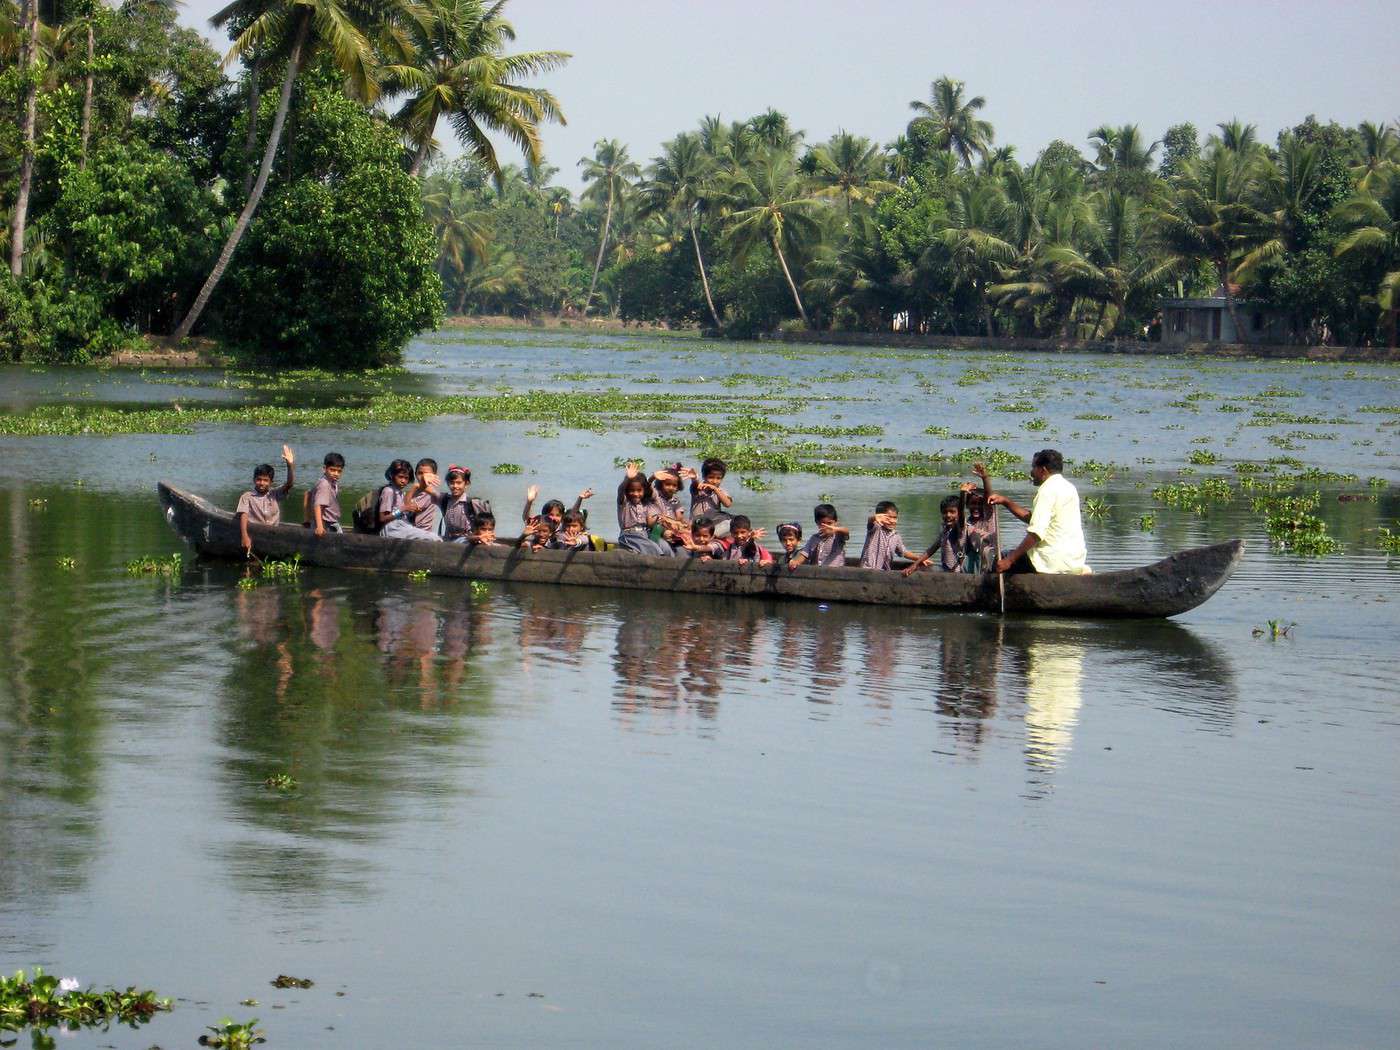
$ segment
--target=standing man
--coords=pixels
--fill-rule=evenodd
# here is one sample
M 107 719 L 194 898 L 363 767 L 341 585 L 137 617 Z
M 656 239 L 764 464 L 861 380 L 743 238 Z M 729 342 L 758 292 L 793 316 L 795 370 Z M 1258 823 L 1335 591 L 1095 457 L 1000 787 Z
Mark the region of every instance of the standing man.
M 1033 455 L 1030 477 L 1037 489 L 1029 512 L 1005 495 L 994 493 L 989 497 L 990 504 L 1005 506 L 1014 516 L 1027 525 L 1027 535 L 1017 547 L 996 562 L 997 573 L 1018 573 L 1025 572 L 1079 574 L 1087 572 L 1086 551 L 1081 522 L 1079 496 L 1073 484 L 1063 477 L 1063 456 L 1054 449 L 1044 449 Z

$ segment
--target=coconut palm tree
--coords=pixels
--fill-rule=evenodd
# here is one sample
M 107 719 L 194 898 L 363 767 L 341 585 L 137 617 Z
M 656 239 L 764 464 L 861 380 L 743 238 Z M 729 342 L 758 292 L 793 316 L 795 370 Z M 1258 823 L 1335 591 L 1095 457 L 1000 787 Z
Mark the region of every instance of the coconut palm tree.
M 1216 141 L 1204 156 L 1191 165 L 1175 183 L 1166 206 L 1152 211 L 1155 238 L 1162 253 L 1161 261 L 1148 273 L 1149 281 L 1193 273 L 1200 262 L 1208 262 L 1214 269 L 1239 341 L 1248 342 L 1237 312 L 1233 286 L 1235 265 L 1270 236 L 1271 220 L 1252 205 L 1256 167 L 1251 154 Z
M 587 185 L 583 193 L 583 198 L 596 202 L 603 202 L 606 210 L 597 256 L 588 294 L 581 312 L 586 317 L 594 295 L 609 236 L 614 211 L 619 201 L 640 174 L 639 166 L 630 160 L 626 146 L 615 140 L 598 140 L 595 144 L 595 155 L 591 158 L 580 158 L 579 165 L 584 167 L 584 180 Z
M 884 162 L 880 146 L 863 137 L 851 135 L 842 129 L 826 143 L 818 146 L 811 151 L 812 181 L 821 188 L 815 191 L 815 196 L 840 197 L 845 201 L 846 216 L 849 221 L 854 203 L 872 204 L 879 194 L 897 189 L 896 185 L 884 178 Z
M 991 124 L 976 115 L 985 106 L 986 100 L 981 95 L 966 99 L 964 82 L 943 75 L 931 84 L 930 101 L 912 100 L 909 107 L 917 113 L 914 123 L 926 121 L 933 127 L 935 144 L 942 151 L 957 154 L 965 168 L 971 168 L 974 154 L 983 154 L 994 140 L 994 130 Z
M 1153 178 L 1154 155 L 1161 141 L 1146 142 L 1138 126 L 1134 124 L 1126 124 L 1119 127 L 1101 126 L 1090 133 L 1089 141 L 1095 147 L 1094 174 L 1095 184 L 1144 196 Z
M 648 172 L 648 180 L 643 187 L 643 217 L 654 214 L 670 214 L 685 224 L 690 234 L 706 300 L 715 328 L 720 328 L 720 320 L 715 306 L 698 235 L 696 217 L 706 204 L 712 189 L 713 166 L 697 134 L 683 133 L 662 146 L 662 155 L 654 158 Z
M 411 45 L 409 62 L 385 67 L 386 92 L 407 95 L 394 118 L 415 148 L 408 172 L 416 177 L 433 147 L 433 136 L 439 120 L 446 116 L 457 136 L 494 177 L 499 178 L 500 166 L 487 132 L 502 134 L 521 149 L 529 165 L 540 165 L 543 154 L 538 125 L 550 121 L 567 123 L 552 92 L 519 83 L 524 78 L 540 75 L 564 65 L 571 56 L 564 51 L 533 51 L 505 55 L 505 47 L 516 38 L 514 27 L 501 13 L 508 0 L 428 0 L 425 18 L 407 20 L 405 24 Z
M 993 314 L 988 289 L 1006 274 L 1007 268 L 1017 260 L 1017 249 L 1007 239 L 1007 207 L 1001 189 L 994 179 L 982 177 L 967 177 L 960 182 L 948 202 L 948 213 L 936 232 L 935 243 L 945 254 L 957 284 L 972 287 L 979 301 L 988 338 L 994 337 Z
M 746 126 L 763 146 L 770 149 L 794 152 L 803 139 L 805 132 L 791 128 L 788 117 L 776 109 L 770 108 L 764 112 L 750 119 Z
M 1126 316 L 1128 299 L 1144 287 L 1144 277 L 1148 271 L 1141 202 L 1137 197 L 1112 188 L 1096 195 L 1095 222 L 1081 235 L 1081 244 L 1060 243 L 1047 247 L 1044 254 L 1056 284 L 1075 295 L 1099 304 L 1099 311 L 1090 334 L 1090 339 L 1110 335 Z M 1110 306 L 1114 313 L 1106 329 L 1103 324 Z
M 819 239 L 821 229 L 817 216 L 822 203 L 806 195 L 804 180 L 791 156 L 783 151 L 771 150 L 762 153 L 754 164 L 730 178 L 726 194 L 733 204 L 724 238 L 736 261 L 742 263 L 756 247 L 765 243 L 772 248 L 783 272 L 804 325 L 811 325 L 786 255 Z
M 1389 320 L 1389 348 L 1394 349 L 1397 344 L 1397 323 L 1400 319 L 1400 173 L 1393 169 L 1373 180 L 1369 191 L 1360 191 L 1337 207 L 1335 217 L 1351 230 L 1338 244 L 1334 253 L 1340 258 L 1348 258 L 1373 264 L 1382 272 L 1376 291 L 1377 304 Z
M 327 53 L 346 79 L 347 90 L 364 101 L 374 100 L 379 92 L 378 68 L 369 37 L 380 24 L 393 18 L 400 0 L 277 0 L 251 21 L 233 43 L 226 60 L 247 56 L 262 48 L 286 59 L 277 108 L 254 184 L 210 274 L 173 336 L 177 342 L 187 337 L 201 315 L 248 226 L 265 189 L 281 138 L 296 78 L 316 53 Z
M 21 110 L 21 153 L 17 194 L 11 210 L 10 227 L 10 269 L 12 276 L 18 278 L 22 273 L 28 208 L 32 187 L 35 152 L 38 86 L 36 77 L 32 75 L 38 62 L 39 29 L 38 0 L 23 0 L 20 19 L 20 70 L 24 89 Z
M 1323 152 L 1318 144 L 1305 142 L 1290 133 L 1281 138 L 1277 162 L 1258 164 L 1253 205 L 1272 222 L 1272 234 L 1251 249 L 1235 268 L 1239 277 L 1249 276 L 1260 264 L 1301 247 L 1311 201 L 1323 184 Z
M 1236 117 L 1230 121 L 1217 124 L 1220 135 L 1211 137 L 1217 141 L 1227 150 L 1239 156 L 1251 156 L 1260 148 L 1255 125 L 1242 122 Z
M 1394 126 L 1363 121 L 1358 126 L 1357 131 L 1360 138 L 1360 154 L 1356 164 L 1351 167 L 1351 172 L 1358 181 L 1357 189 L 1367 192 L 1382 180 L 1383 173 L 1394 171 L 1400 163 L 1400 138 Z

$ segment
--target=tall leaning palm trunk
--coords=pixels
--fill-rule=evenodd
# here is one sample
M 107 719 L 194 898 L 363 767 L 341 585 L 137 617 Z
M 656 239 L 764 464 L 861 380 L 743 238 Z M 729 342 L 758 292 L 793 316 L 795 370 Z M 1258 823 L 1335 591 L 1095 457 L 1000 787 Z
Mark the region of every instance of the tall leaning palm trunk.
M 772 245 L 791 291 L 799 314 L 805 327 L 810 328 L 810 322 L 781 246 L 781 232 L 775 232 L 772 241 Z
M 22 150 L 18 190 L 11 221 L 10 268 L 12 276 L 19 277 L 22 271 L 27 210 L 31 192 L 35 153 L 35 130 L 37 114 L 37 79 L 34 74 L 38 55 L 38 0 L 25 0 L 22 19 L 24 28 L 24 48 L 21 68 L 26 75 L 26 85 L 21 121 Z
M 594 295 L 608 239 L 615 200 L 615 195 L 610 187 L 605 216 L 605 221 L 600 241 L 600 246 L 597 255 L 588 293 L 582 309 L 582 316 L 586 317 Z
M 255 173 L 250 162 L 256 153 L 257 132 L 260 96 L 260 85 L 262 62 L 262 54 L 260 50 L 254 57 L 250 72 L 247 129 L 245 139 L 245 155 L 250 163 L 244 181 L 244 193 L 245 199 L 251 194 Z
M 287 62 L 278 105 L 255 183 L 233 229 L 222 250 L 214 267 L 188 312 L 174 334 L 174 339 L 177 343 L 187 337 L 202 313 L 247 228 L 266 186 L 278 147 L 289 108 L 293 87 L 301 66 L 303 52 L 311 25 L 311 13 L 304 11 L 298 15 L 299 21 Z
M 91 16 L 89 16 L 86 27 L 86 68 L 84 98 L 81 115 L 80 152 L 80 169 L 85 169 L 87 161 L 90 138 L 94 88 L 94 70 L 95 34 Z
M 689 226 L 703 288 L 709 310 L 716 329 L 720 329 L 721 325 L 714 302 L 706 269 L 703 260 L 698 234 L 693 215 L 689 219 Z

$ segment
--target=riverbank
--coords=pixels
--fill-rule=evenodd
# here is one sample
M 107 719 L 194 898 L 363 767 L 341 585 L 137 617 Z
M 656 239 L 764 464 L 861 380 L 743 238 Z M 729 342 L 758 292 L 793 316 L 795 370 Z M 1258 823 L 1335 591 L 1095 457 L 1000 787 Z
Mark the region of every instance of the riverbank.
M 596 332 L 636 333 L 640 332 L 676 335 L 697 335 L 698 329 L 687 327 L 675 327 L 657 322 L 625 321 L 609 317 L 588 317 L 548 315 L 535 315 L 525 318 L 508 315 L 452 315 L 444 318 L 439 329 L 547 329 L 551 330 L 574 329 Z
M 1089 341 L 1081 340 L 1004 337 L 929 335 L 889 332 L 811 331 L 777 331 L 760 338 L 778 342 L 895 348 L 960 349 L 988 351 L 1066 353 L 1099 353 L 1161 357 L 1179 356 L 1242 359 L 1273 359 L 1386 363 L 1400 361 L 1400 352 L 1380 347 L 1359 347 L 1205 343 L 1172 344 L 1107 340 Z

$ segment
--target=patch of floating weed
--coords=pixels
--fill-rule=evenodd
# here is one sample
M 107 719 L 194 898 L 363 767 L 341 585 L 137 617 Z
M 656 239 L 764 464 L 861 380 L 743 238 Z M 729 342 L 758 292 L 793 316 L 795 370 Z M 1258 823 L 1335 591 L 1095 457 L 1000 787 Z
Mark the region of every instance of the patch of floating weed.
M 1212 451 L 1205 449 L 1192 450 L 1188 457 L 1189 462 L 1196 465 L 1214 465 L 1218 463 L 1220 459 L 1219 455 Z
M 470 582 L 469 587 L 470 592 L 473 598 L 483 598 L 489 595 L 489 587 L 485 582 L 475 580 Z
M 284 560 L 269 559 L 261 563 L 260 570 L 263 576 L 275 579 L 295 579 L 301 571 L 301 554 L 294 554 L 292 558 Z
M 1395 532 L 1386 527 L 1379 527 L 1377 531 L 1378 535 L 1378 545 L 1381 550 L 1389 554 L 1400 554 L 1400 532 Z
M 0 976 L 0 1031 L 18 1031 L 25 1028 L 34 1028 L 34 1046 L 53 1045 L 41 1035 L 42 1030 L 59 1025 L 72 1029 L 118 1021 L 134 1026 L 148 1021 L 157 1013 L 172 1009 L 171 1000 L 158 998 L 153 991 L 135 989 L 82 990 L 77 980 L 45 974 L 41 967 L 35 967 L 30 977 L 22 969 L 10 977 Z
M 523 473 L 523 467 L 519 464 L 506 462 L 493 465 L 491 469 L 493 474 L 500 475 L 517 475 Z
M 758 477 L 752 476 L 745 476 L 740 479 L 742 485 L 751 491 L 762 493 L 772 491 L 775 486 Z
M 1228 483 L 1218 478 L 1208 478 L 1198 483 L 1180 482 L 1159 486 L 1152 491 L 1153 498 L 1173 508 L 1191 510 L 1198 514 L 1204 514 L 1211 505 L 1227 504 L 1233 500 L 1233 491 Z
M 1140 516 L 1137 520 L 1137 526 L 1142 531 L 1152 531 L 1155 527 L 1155 515 L 1151 513 L 1147 513 Z
M 128 575 L 153 575 L 174 576 L 180 573 L 182 566 L 182 555 L 178 551 L 163 558 L 152 556 L 144 556 L 128 560 L 125 564 L 125 570 Z
M 1111 509 L 1110 505 L 1104 499 L 1096 497 L 1087 497 L 1083 503 L 1083 512 L 1085 516 L 1094 519 L 1100 519 L 1106 516 Z
M 203 1046 L 217 1048 L 224 1050 L 246 1050 L 250 1047 L 267 1041 L 262 1031 L 255 1026 L 259 1023 L 257 1017 L 243 1022 L 236 1022 L 226 1017 L 220 1020 L 217 1025 L 208 1026 L 206 1034 L 199 1036 L 198 1043 Z
M 1255 626 L 1251 633 L 1253 637 L 1258 638 L 1266 637 L 1271 641 L 1276 641 L 1282 638 L 1290 638 L 1294 629 L 1297 625 L 1293 622 L 1286 622 L 1281 619 L 1267 619 L 1264 626 Z
M 250 590 L 256 588 L 259 583 L 258 578 L 251 576 L 244 576 L 238 580 L 236 586 L 242 590 Z
M 287 773 L 277 773 L 267 777 L 262 784 L 266 789 L 282 792 L 294 791 L 298 786 L 296 779 Z
M 924 429 L 923 433 L 944 439 L 951 437 L 951 431 L 949 427 L 940 425 L 930 425 Z
M 412 581 L 417 582 L 426 582 L 429 578 L 430 574 L 427 569 L 410 570 L 407 574 L 407 578 Z
M 273 986 L 282 989 L 293 988 L 304 989 L 308 989 L 314 986 L 314 981 L 310 979 L 300 978 L 284 974 L 280 974 L 269 982 Z
M 992 405 L 994 411 L 1023 414 L 1035 412 L 1040 407 L 1036 402 L 1026 400 L 997 402 Z
M 1049 425 L 1048 421 L 1042 418 L 1036 417 L 1024 421 L 1022 425 L 1025 430 L 1031 432 L 1039 432 L 1049 429 Z
M 1366 405 L 1358 408 L 1357 411 L 1363 413 L 1394 415 L 1400 415 L 1400 405 Z
M 957 385 L 961 387 L 969 387 L 990 381 L 996 377 L 996 372 L 990 369 L 980 368 L 972 368 L 965 371 L 957 381 Z
M 76 558 L 71 556 L 61 556 L 56 559 L 57 566 L 62 570 L 69 571 L 76 569 L 77 563 Z
M 1367 483 L 1370 488 L 1377 489 L 1385 489 L 1389 484 L 1385 478 L 1378 476 L 1373 476 L 1368 478 Z
M 1335 553 L 1342 549 L 1341 543 L 1328 534 L 1325 523 L 1313 513 L 1320 505 L 1320 494 L 1315 492 L 1310 494 L 1282 496 L 1258 496 L 1251 503 L 1253 511 L 1263 514 L 1265 531 L 1280 549 L 1303 556 L 1320 556 Z
M 1111 414 L 1097 413 L 1084 413 L 1075 416 L 1074 419 L 1081 421 L 1106 421 L 1114 418 Z

